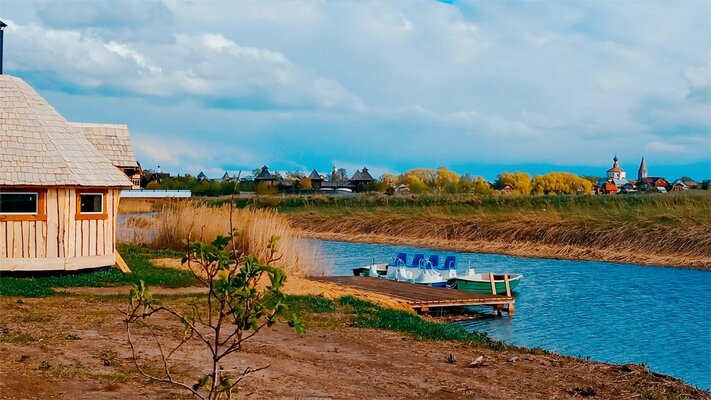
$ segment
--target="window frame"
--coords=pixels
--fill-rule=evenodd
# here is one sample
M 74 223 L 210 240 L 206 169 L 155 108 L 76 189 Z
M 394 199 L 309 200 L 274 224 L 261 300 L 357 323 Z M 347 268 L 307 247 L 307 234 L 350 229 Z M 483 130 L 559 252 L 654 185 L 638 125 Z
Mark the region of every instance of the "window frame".
M 36 212 L 32 213 L 4 213 L 0 212 L 0 221 L 47 221 L 46 206 L 46 197 L 47 189 L 35 188 L 37 189 L 23 188 L 13 188 L 0 188 L 0 194 L 6 193 L 9 194 L 34 193 L 37 197 L 36 206 Z
M 107 197 L 108 191 L 99 189 L 84 189 L 80 190 L 76 190 L 76 207 L 75 220 L 103 220 L 108 219 L 107 206 Z M 102 207 L 102 212 L 81 212 L 81 199 L 82 195 L 102 195 L 102 202 L 101 200 Z

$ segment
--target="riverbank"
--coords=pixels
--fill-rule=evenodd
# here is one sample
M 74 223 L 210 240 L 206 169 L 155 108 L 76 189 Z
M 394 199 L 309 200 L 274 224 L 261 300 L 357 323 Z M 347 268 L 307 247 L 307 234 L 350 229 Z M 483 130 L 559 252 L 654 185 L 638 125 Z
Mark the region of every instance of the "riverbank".
M 320 204 L 280 205 L 280 209 L 303 237 L 343 241 L 408 245 L 458 251 L 502 254 L 525 257 L 602 261 L 703 269 L 711 269 L 711 198 L 707 193 L 689 195 L 621 197 L 615 199 L 594 197 L 493 199 L 463 200 L 456 202 L 410 202 L 386 204 L 378 201 L 342 204 L 337 202 Z
M 312 297 L 291 297 L 290 306 L 298 311 L 309 328 L 301 338 L 283 324 L 266 330 L 225 363 L 229 368 L 270 367 L 250 376 L 239 387 L 240 396 L 260 398 L 417 398 L 450 399 L 461 398 L 518 399 L 581 398 L 710 399 L 709 395 L 673 378 L 652 373 L 638 365 L 612 365 L 522 349 L 497 349 L 460 340 L 424 340 L 416 333 L 401 333 L 384 327 L 374 328 L 383 309 L 355 301 L 330 301 Z M 81 398 L 104 399 L 144 398 L 160 399 L 191 398 L 185 391 L 145 380 L 137 374 L 131 360 L 121 319 L 115 308 L 126 300 L 118 296 L 86 293 L 34 299 L 0 296 L 0 349 L 4 362 L 0 364 L 0 397 L 10 399 L 39 398 Z M 189 342 L 181 353 L 176 355 L 174 375 L 184 379 L 200 375 L 200 344 Z M 156 295 L 160 301 L 175 307 L 183 307 L 195 300 L 194 295 Z M 159 362 L 157 354 L 149 352 L 143 355 L 145 361 Z M 481 356 L 484 366 L 470 369 L 469 364 Z M 396 320 L 388 314 L 387 322 Z M 139 341 L 152 339 L 138 336 Z

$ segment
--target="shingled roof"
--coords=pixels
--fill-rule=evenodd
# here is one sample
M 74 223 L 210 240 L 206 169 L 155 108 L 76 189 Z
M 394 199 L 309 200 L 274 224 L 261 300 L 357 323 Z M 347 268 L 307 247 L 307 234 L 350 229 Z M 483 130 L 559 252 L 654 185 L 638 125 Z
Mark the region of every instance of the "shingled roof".
M 308 177 L 311 180 L 323 180 L 323 177 L 318 173 L 316 169 L 313 169 L 313 170 Z
M 136 168 L 138 165 L 132 147 L 128 127 L 124 125 L 85 123 L 79 123 L 71 122 L 70 124 L 80 129 L 89 141 L 117 167 L 126 167 Z
M 70 124 L 49 104 L 21 79 L 7 75 L 0 75 L 0 185 L 131 187 L 131 181 L 121 172 L 100 152 L 89 141 L 80 130 Z

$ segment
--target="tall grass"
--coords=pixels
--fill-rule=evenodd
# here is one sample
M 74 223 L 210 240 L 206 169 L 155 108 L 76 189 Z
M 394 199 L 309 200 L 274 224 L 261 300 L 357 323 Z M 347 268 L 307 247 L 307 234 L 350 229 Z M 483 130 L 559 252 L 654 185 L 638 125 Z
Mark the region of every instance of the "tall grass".
M 233 243 L 240 252 L 256 256 L 264 262 L 268 258 L 270 250 L 268 246 L 273 236 L 279 236 L 278 253 L 281 257 L 275 264 L 291 274 L 298 275 L 309 275 L 318 271 L 319 247 L 315 244 L 298 238 L 287 219 L 273 210 L 263 209 L 230 209 L 229 205 L 214 207 L 203 204 L 190 202 L 183 202 L 161 208 L 156 217 L 142 220 L 149 225 L 144 228 L 153 230 L 153 237 L 148 244 L 154 247 L 179 250 L 186 247 L 182 240 L 189 239 L 193 241 L 212 241 L 219 235 L 228 235 L 231 228 L 237 230 L 238 234 Z
M 384 205 L 381 198 L 352 200 L 351 206 L 315 205 L 290 208 L 287 213 L 295 228 L 308 232 L 311 236 L 329 239 L 419 245 L 456 250 L 501 253 L 522 256 L 600 260 L 649 264 L 711 268 L 711 197 L 708 192 L 682 194 L 626 196 L 546 196 L 530 197 L 500 196 L 488 198 L 458 197 L 394 199 L 392 205 Z

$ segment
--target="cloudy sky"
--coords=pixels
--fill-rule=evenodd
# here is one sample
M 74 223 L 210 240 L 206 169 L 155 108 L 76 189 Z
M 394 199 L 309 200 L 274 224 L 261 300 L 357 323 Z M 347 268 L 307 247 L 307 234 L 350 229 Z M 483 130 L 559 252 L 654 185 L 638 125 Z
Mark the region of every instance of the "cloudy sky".
M 0 18 L 8 24 L 5 35 L 5 72 L 25 79 L 71 121 L 128 123 L 139 160 L 146 169 L 160 165 L 166 171 L 221 175 L 225 171 L 251 170 L 265 163 L 277 170 L 330 170 L 334 163 L 351 171 L 366 165 L 377 174 L 421 167 L 443 166 L 492 178 L 502 170 L 523 170 L 536 173 L 558 170 L 603 175 L 616 151 L 624 167 L 635 174 L 641 157 L 645 155 L 651 175 L 711 177 L 711 1 L 531 2 L 458 1 L 195 1 L 189 0 L 92 2 L 0 0 Z

